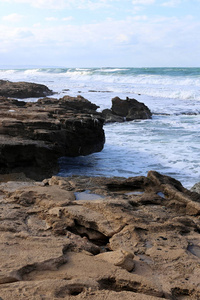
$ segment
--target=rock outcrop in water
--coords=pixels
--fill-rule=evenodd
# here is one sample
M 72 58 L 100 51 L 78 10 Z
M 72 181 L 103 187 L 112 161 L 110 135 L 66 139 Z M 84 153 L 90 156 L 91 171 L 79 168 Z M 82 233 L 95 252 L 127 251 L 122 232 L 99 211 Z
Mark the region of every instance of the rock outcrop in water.
M 139 102 L 135 99 L 131 99 L 127 97 L 126 101 L 119 98 L 120 97 L 116 97 L 112 99 L 112 105 L 111 109 L 106 109 L 102 111 L 102 114 L 105 119 L 106 124 L 107 123 L 114 122 L 119 122 L 130 121 L 140 119 L 150 119 L 152 115 L 152 114 L 148 107 L 144 104 Z
M 62 156 L 73 156 L 86 155 L 102 150 L 105 140 L 102 117 L 96 112 L 97 106 L 80 96 L 76 97 L 65 96 L 61 99 L 45 98 L 41 99 L 34 103 L 15 100 L 4 97 L 0 97 L 0 173 L 19 171 L 23 171 L 28 176 L 32 178 L 44 178 L 52 174 L 58 170 L 57 159 Z
M 11 97 L 23 99 L 24 98 L 46 97 L 47 96 L 53 95 L 53 91 L 44 85 L 40 84 L 25 82 L 12 82 L 5 80 L 0 80 L 0 96 Z
M 0 271 L 0 296 L 3 300 L 16 299 L 25 300 L 74 299 L 101 300 L 105 299 L 114 300 L 154 300 L 158 299 L 185 300 L 200 300 L 199 270 L 200 266 L 200 195 L 187 190 L 176 180 L 156 172 L 150 171 L 146 177 L 142 176 L 125 179 L 121 178 L 110 178 L 71 177 L 67 178 L 53 177 L 42 182 L 26 181 L 21 175 L 13 179 L 8 175 L 0 176 L 0 236 L 1 240 L 0 249 L 1 264 Z M 93 200 L 76 200 L 77 192 L 80 199 L 82 194 L 93 193 Z M 100 194 L 103 198 L 99 199 Z

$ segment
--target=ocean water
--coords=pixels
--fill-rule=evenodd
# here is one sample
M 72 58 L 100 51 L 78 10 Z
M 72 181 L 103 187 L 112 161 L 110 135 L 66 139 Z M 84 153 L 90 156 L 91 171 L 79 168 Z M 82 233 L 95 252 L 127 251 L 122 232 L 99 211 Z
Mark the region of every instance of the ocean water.
M 200 181 L 200 108 L 200 68 L 37 68 L 1 69 L 0 71 L 0 79 L 15 81 L 28 81 L 44 84 L 57 93 L 54 97 L 59 98 L 65 95 L 77 96 L 81 95 L 99 106 L 99 111 L 111 107 L 111 99 L 116 96 L 124 99 L 128 96 L 146 104 L 154 114 L 151 120 L 134 121 L 121 123 L 107 124 L 104 127 L 106 138 L 105 146 L 102 152 L 83 157 L 60 159 L 60 176 L 76 175 L 101 176 L 122 176 L 126 177 L 142 175 L 147 175 L 148 170 L 154 170 L 173 177 L 181 181 L 184 186 L 188 188 L 192 187 L 196 182 Z M 29 99 L 29 101 L 36 101 L 36 99 Z

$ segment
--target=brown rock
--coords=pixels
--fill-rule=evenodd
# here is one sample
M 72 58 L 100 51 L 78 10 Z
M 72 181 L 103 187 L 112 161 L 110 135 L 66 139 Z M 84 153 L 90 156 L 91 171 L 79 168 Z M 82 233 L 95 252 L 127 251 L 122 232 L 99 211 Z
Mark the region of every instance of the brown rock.
M 102 253 L 97 255 L 96 258 L 104 260 L 110 263 L 116 265 L 114 266 L 119 266 L 124 269 L 130 272 L 134 269 L 134 260 L 133 262 L 134 255 L 131 253 L 120 249 L 115 251 Z
M 106 298 L 111 299 L 135 299 L 140 300 L 173 299 L 200 300 L 199 276 L 200 254 L 200 240 L 199 236 L 200 228 L 197 195 L 187 190 L 177 181 L 170 177 L 151 171 L 147 177 L 125 178 L 108 178 L 72 177 L 66 178 L 54 177 L 41 183 L 26 180 L 22 175 L 0 177 L 0 236 L 1 240 L 0 251 L 1 260 L 0 267 L 0 297 L 5 300 L 14 299 L 68 299 L 83 299 L 102 300 Z M 84 189 L 105 196 L 97 200 L 74 200 L 74 193 Z M 17 182 L 11 180 L 18 178 Z
M 52 91 L 47 87 L 45 85 L 33 83 L 25 82 L 12 82 L 5 80 L 0 80 L 0 96 L 10 97 L 19 98 L 28 98 L 41 97 L 45 97 L 51 95 L 53 95 L 53 91 Z
M 120 97 L 116 97 L 112 99 L 112 105 L 111 110 L 107 109 L 102 111 L 102 114 L 105 119 L 106 124 L 107 123 L 112 122 L 119 122 L 130 121 L 140 119 L 150 119 L 152 115 L 152 114 L 148 107 L 142 103 L 137 101 L 136 99 L 131 99 L 127 97 L 126 101 L 119 98 Z
M 13 172 L 23 172 L 30 177 L 40 179 L 50 175 L 58 170 L 58 158 L 64 156 L 73 156 L 86 155 L 102 150 L 105 140 L 103 128 L 103 118 L 94 110 L 98 107 L 80 96 L 76 98 L 67 96 L 59 100 L 49 98 L 45 98 L 35 103 L 27 103 L 3 97 L 0 98 L 0 169 L 0 173 Z

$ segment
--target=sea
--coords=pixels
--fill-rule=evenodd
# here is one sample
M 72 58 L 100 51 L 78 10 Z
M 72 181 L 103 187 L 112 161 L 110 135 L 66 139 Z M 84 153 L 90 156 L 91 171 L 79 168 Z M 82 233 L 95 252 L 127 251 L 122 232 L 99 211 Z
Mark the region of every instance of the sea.
M 40 68 L 25 67 L 15 68 L 0 68 L 0 79 L 15 81 L 24 81 L 44 84 L 57 93 L 52 97 L 60 98 L 66 95 L 74 96 L 81 95 L 92 102 L 99 106 L 98 111 L 111 107 L 111 99 L 117 96 L 122 99 L 133 98 L 147 105 L 153 114 L 152 119 L 108 124 L 104 125 L 106 140 L 104 148 L 101 152 L 75 158 L 65 157 L 59 159 L 60 169 L 59 176 L 65 176 L 78 175 L 111 177 L 115 176 L 128 177 L 147 175 L 148 171 L 153 170 L 172 177 L 180 181 L 187 188 L 191 188 L 195 183 L 200 181 L 200 83 L 200 68 L 131 68 L 127 67 L 121 68 L 63 68 L 58 67 Z M 27 101 L 35 101 L 38 99 L 27 99 Z

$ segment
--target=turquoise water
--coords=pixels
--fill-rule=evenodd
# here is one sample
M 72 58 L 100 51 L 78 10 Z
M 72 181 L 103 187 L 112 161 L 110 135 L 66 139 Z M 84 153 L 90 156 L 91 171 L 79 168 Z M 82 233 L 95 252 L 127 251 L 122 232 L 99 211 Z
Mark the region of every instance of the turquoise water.
M 16 68 L 4 67 L 3 69 L 0 65 L 0 70 L 4 72 L 5 70 L 16 72 L 25 72 L 31 70 L 38 72 L 51 73 L 64 73 L 71 72 L 71 73 L 79 71 L 82 72 L 86 71 L 89 72 L 94 75 L 97 74 L 102 74 L 106 75 L 107 74 L 130 75 L 139 75 L 143 74 L 152 75 L 156 75 L 181 76 L 199 76 L 200 72 L 200 68 L 182 68 L 174 67 L 160 68 L 156 67 L 148 68 L 127 68 L 129 67 L 121 68 L 104 67 L 100 68 L 62 68 L 58 67 L 54 68 L 55 67 L 43 68 L 33 68 L 29 67 L 29 68 L 24 67 Z

